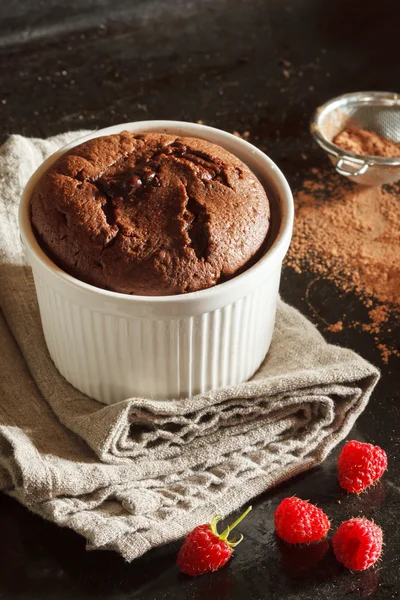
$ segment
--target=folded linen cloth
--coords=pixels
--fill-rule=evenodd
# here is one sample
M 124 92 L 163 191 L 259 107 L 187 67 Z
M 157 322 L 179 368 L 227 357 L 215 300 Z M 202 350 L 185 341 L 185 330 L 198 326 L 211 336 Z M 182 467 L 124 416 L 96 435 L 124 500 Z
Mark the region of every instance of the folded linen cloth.
M 366 405 L 379 376 L 377 369 L 351 351 L 327 344 L 313 325 L 294 309 L 279 300 L 275 332 L 269 354 L 257 373 L 250 381 L 232 388 L 220 389 L 192 399 L 157 401 L 141 398 L 131 398 L 111 406 L 104 406 L 76 390 L 58 373 L 47 351 L 42 331 L 31 271 L 24 258 L 17 225 L 17 210 L 22 189 L 33 170 L 52 152 L 85 132 L 72 132 L 44 140 L 11 136 L 0 150 L 0 382 L 0 489 L 13 496 L 33 511 L 62 526 L 70 527 L 85 537 L 89 548 L 112 548 L 130 561 L 155 546 L 167 543 L 184 535 L 197 524 L 207 521 L 216 512 L 228 513 L 277 483 L 322 462 L 332 448 L 345 437 Z

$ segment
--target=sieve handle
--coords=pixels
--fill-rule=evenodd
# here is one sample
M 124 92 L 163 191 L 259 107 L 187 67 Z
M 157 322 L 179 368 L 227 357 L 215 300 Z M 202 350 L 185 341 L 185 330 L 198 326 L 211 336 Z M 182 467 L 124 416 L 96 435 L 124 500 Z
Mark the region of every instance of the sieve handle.
M 353 170 L 349 169 L 349 164 L 344 157 L 340 157 L 335 167 L 338 173 L 346 177 L 351 176 L 355 177 L 364 174 L 368 169 L 370 165 L 367 163 L 362 163 L 362 165 L 359 169 Z M 347 166 L 347 168 L 343 168 L 343 166 Z

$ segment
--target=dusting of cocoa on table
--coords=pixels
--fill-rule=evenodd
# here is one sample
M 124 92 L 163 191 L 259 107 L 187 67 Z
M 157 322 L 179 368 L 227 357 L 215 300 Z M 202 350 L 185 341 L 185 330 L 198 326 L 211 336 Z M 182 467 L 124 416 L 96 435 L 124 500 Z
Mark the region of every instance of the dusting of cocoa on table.
M 365 324 L 362 325 L 362 330 L 374 333 L 379 333 L 381 330 L 381 325 L 385 323 L 389 316 L 389 312 L 388 308 L 383 305 L 381 305 L 369 311 L 369 316 L 371 320 L 371 323 Z
M 336 323 L 328 325 L 327 328 L 330 331 L 334 333 L 339 332 L 343 330 L 343 322 L 341 321 L 336 322 Z
M 389 359 L 391 356 L 395 356 L 400 357 L 400 353 L 397 349 L 393 348 L 389 348 L 386 344 L 381 343 L 377 343 L 377 346 L 381 353 L 382 361 L 387 364 Z
M 374 132 L 365 129 L 347 128 L 340 132 L 333 140 L 334 143 L 344 149 L 360 155 L 368 155 L 384 157 L 400 157 L 400 144 L 381 136 Z
M 313 168 L 299 191 L 295 195 L 295 221 L 293 238 L 285 263 L 299 273 L 305 269 L 332 281 L 344 291 L 354 291 L 369 309 L 370 323 L 350 323 L 374 334 L 379 333 L 391 314 L 396 313 L 400 308 L 399 288 L 400 284 L 400 186 L 368 187 L 353 184 L 334 173 L 321 171 Z M 380 344 L 381 355 L 384 361 L 398 352 Z M 331 332 L 340 332 L 344 326 L 342 321 L 327 326 Z

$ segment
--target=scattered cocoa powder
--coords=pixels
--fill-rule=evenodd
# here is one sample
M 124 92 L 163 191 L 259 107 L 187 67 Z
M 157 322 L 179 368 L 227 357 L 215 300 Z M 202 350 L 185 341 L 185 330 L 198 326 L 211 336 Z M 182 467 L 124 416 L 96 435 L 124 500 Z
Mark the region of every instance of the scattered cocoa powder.
M 388 308 L 382 305 L 381 305 L 369 311 L 369 316 L 372 322 L 367 324 L 362 324 L 362 330 L 374 333 L 379 333 L 383 324 L 387 322 L 390 314 Z
M 339 321 L 334 324 L 328 325 L 327 328 L 330 331 L 336 333 L 334 332 L 339 332 L 343 330 L 343 322 L 341 321 Z
M 360 155 L 369 155 L 385 157 L 400 157 L 400 144 L 379 135 L 374 132 L 365 129 L 347 128 L 340 132 L 333 140 L 334 143 L 344 149 Z
M 369 309 L 369 323 L 351 323 L 371 333 L 379 333 L 386 323 L 390 315 L 397 314 L 400 308 L 399 290 L 400 286 L 400 185 L 377 187 L 360 186 L 347 181 L 332 171 L 325 172 L 314 168 L 295 195 L 295 224 L 292 242 L 285 263 L 299 273 L 306 270 L 332 281 L 344 291 L 355 291 Z M 384 360 L 398 351 L 381 344 L 378 345 Z M 344 326 L 343 320 L 327 326 L 331 332 L 340 332 Z
M 393 348 L 389 348 L 386 344 L 380 343 L 378 343 L 377 346 L 381 353 L 382 361 L 386 364 L 388 363 L 389 359 L 391 356 L 395 356 L 400 357 L 400 353 L 397 349 Z

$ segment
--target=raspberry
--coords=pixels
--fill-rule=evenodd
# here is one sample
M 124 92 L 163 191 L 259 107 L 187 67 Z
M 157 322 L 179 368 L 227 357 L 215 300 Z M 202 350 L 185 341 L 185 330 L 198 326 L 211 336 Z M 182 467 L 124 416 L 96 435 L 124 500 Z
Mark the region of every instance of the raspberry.
M 320 540 L 325 537 L 330 528 L 330 521 L 324 512 L 319 508 L 308 502 L 296 497 L 290 497 L 283 500 L 279 505 L 274 514 L 275 527 L 277 535 L 285 541 L 289 543 L 308 543 Z
M 365 518 L 354 518 L 342 523 L 333 537 L 332 542 L 335 555 L 338 561 L 342 563 L 347 568 L 355 570 L 363 570 L 367 569 L 379 559 L 382 551 L 383 537 L 383 533 L 380 527 L 373 522 Z
M 217 570 L 224 566 L 234 552 L 233 548 L 239 544 L 243 538 L 241 534 L 238 540 L 235 539 L 229 542 L 228 537 L 233 528 L 237 526 L 253 507 L 250 506 L 232 525 L 227 527 L 221 535 L 217 530 L 217 523 L 222 519 L 221 515 L 215 515 L 210 524 L 205 524 L 198 526 L 186 536 L 184 543 L 178 554 L 177 565 L 181 572 L 191 576 L 197 576 L 208 572 Z
M 343 447 L 338 460 L 338 477 L 340 486 L 349 492 L 353 492 L 358 494 L 380 479 L 387 467 L 387 456 L 384 450 L 378 446 L 374 446 L 370 444 L 356 441 L 350 441 Z

